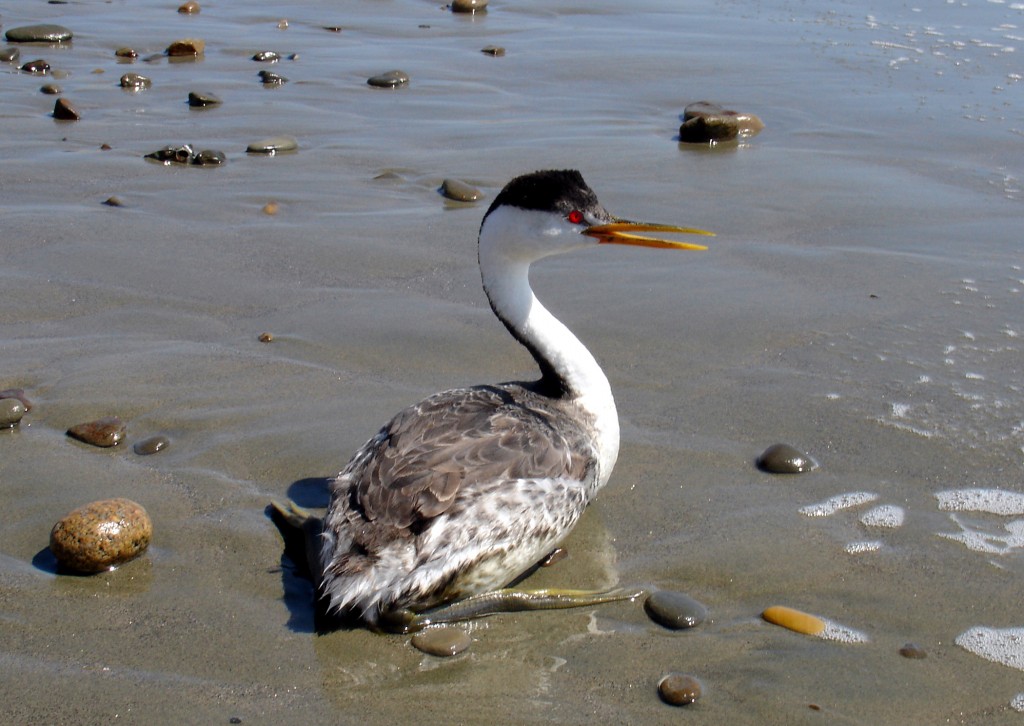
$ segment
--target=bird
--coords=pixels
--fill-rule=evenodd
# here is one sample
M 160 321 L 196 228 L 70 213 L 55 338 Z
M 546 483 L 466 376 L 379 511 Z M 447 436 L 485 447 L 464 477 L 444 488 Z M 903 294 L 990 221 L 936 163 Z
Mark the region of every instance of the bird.
M 610 477 L 619 452 L 619 421 L 609 381 L 591 352 L 536 298 L 529 281 L 530 264 L 547 257 L 607 243 L 667 249 L 702 250 L 707 247 L 646 234 L 713 234 L 700 229 L 630 221 L 609 214 L 578 170 L 544 170 L 518 176 L 506 184 L 484 214 L 478 234 L 478 260 L 483 288 L 493 312 L 515 340 L 527 349 L 539 367 L 540 379 L 470 386 L 437 393 L 400 411 L 360 448 L 329 485 L 330 497 L 326 516 L 317 519 L 293 503 L 273 504 L 277 516 L 308 533 L 310 571 L 322 612 L 376 630 L 402 633 L 505 611 L 590 605 L 637 595 L 569 590 L 526 591 L 508 587 L 530 573 L 563 540 Z

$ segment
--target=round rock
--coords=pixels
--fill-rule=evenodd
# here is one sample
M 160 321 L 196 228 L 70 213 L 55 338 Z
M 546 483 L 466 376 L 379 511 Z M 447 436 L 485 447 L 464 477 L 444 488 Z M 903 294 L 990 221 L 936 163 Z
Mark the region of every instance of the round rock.
M 63 89 L 59 85 L 50 83 L 44 85 L 40 88 L 40 92 L 46 95 L 58 95 L 62 93 Z
M 488 0 L 453 0 L 450 6 L 452 13 L 474 13 L 487 10 Z
M 4 398 L 0 400 L 0 429 L 8 429 L 17 427 L 26 412 L 26 408 L 18 398 Z
M 291 152 L 298 149 L 298 141 L 292 136 L 283 135 L 260 140 L 249 144 L 246 150 L 250 153 L 257 153 L 271 155 L 278 153 Z
M 266 86 L 279 86 L 288 82 L 288 79 L 275 72 L 266 70 L 261 70 L 258 74 L 261 82 Z
M 24 389 L 18 388 L 7 388 L 9 389 L 0 390 L 0 399 L 11 399 L 11 398 L 19 400 L 25 408 L 26 412 L 32 410 L 33 406 L 30 400 L 25 396 Z
M 5 34 L 8 41 L 13 42 L 27 42 L 60 43 L 71 41 L 73 36 L 72 31 L 63 26 L 55 24 L 37 24 L 8 29 Z
M 447 178 L 443 180 L 440 190 L 441 194 L 447 198 L 455 201 L 464 202 L 475 202 L 482 198 L 483 194 L 480 190 L 458 179 Z
M 50 64 L 46 61 L 42 59 L 36 59 L 25 63 L 19 68 L 24 72 L 40 75 L 44 75 L 50 72 L 51 68 Z
M 130 72 L 122 75 L 119 81 L 119 85 L 123 88 L 130 90 L 142 90 L 150 88 L 152 84 L 151 79 L 138 73 Z
M 120 47 L 115 52 L 115 56 L 121 58 L 134 59 L 138 57 L 137 51 L 132 48 L 128 47 Z
M 407 85 L 410 79 L 408 75 L 404 72 L 399 70 L 393 70 L 381 74 L 370 77 L 367 81 L 368 85 L 379 88 L 395 88 Z
M 451 657 L 464 651 L 471 645 L 471 638 L 467 633 L 460 629 L 448 627 L 426 629 L 414 635 L 411 641 L 413 646 L 424 653 L 440 657 Z
M 173 42 L 166 50 L 166 55 L 173 57 L 195 57 L 204 54 L 205 46 L 205 41 L 198 39 L 183 39 Z
M 151 455 L 160 452 L 169 446 L 170 442 L 167 436 L 160 435 L 156 435 L 147 438 L 134 444 L 133 451 L 138 455 Z
M 818 463 L 810 456 L 787 444 L 779 443 L 769 447 L 756 459 L 757 468 L 769 473 L 786 474 L 802 473 L 812 471 L 818 468 Z
M 923 659 L 927 657 L 926 651 L 920 646 L 914 643 L 907 643 L 899 649 L 900 656 L 910 659 Z
M 193 0 L 188 0 L 188 1 L 179 6 L 177 10 L 178 14 L 185 14 L 190 15 L 199 13 L 201 9 L 199 4 Z
M 645 610 L 650 618 L 655 622 L 669 629 L 685 629 L 694 627 L 703 623 L 707 616 L 707 608 L 702 604 L 691 597 L 683 593 L 668 591 L 656 591 L 647 598 L 644 605 Z
M 109 570 L 142 554 L 149 545 L 152 534 L 152 522 L 142 506 L 128 499 L 116 498 L 93 502 L 76 509 L 57 522 L 50 534 L 50 549 L 59 563 L 67 569 L 82 573 L 93 573 Z
M 208 150 L 199 151 L 192 160 L 193 164 L 201 166 L 218 166 L 226 163 L 226 155 L 222 152 L 218 150 Z
M 273 51 L 259 51 L 252 56 L 252 60 L 259 62 L 277 63 L 280 59 L 280 54 Z
M 107 448 L 118 445 L 124 438 L 126 434 L 126 426 L 118 416 L 110 416 L 73 426 L 67 430 L 67 435 L 77 440 L 94 446 Z
M 670 673 L 662 678 L 658 685 L 659 695 L 664 702 L 676 706 L 682 706 L 692 704 L 702 695 L 702 688 L 700 682 L 691 675 L 679 673 Z

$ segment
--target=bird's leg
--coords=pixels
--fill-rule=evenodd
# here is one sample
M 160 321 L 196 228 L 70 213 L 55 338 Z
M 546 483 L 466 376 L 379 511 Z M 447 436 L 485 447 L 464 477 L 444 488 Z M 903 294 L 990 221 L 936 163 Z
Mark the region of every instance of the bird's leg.
M 273 501 L 271 505 L 271 517 L 281 532 L 286 544 L 286 551 L 297 566 L 315 586 L 319 585 L 322 575 L 319 557 L 323 527 L 323 520 L 290 501 L 284 503 Z
M 617 590 L 598 592 L 594 591 L 559 589 L 523 590 L 506 588 L 473 596 L 418 613 L 405 609 L 395 609 L 382 612 L 379 623 L 383 630 L 402 633 L 414 632 L 432 625 L 447 624 L 469 620 L 499 613 L 585 607 L 626 600 L 632 601 L 644 594 L 643 590 Z

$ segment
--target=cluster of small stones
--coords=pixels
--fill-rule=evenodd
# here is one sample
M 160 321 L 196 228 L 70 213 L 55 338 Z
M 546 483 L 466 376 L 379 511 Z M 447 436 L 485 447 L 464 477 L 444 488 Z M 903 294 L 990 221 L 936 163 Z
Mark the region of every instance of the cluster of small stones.
M 719 105 L 708 101 L 700 101 L 689 105 L 684 109 L 683 122 L 679 130 L 680 143 L 708 145 L 715 145 L 725 142 L 734 142 L 739 139 L 752 137 L 764 129 L 764 124 L 757 116 L 726 109 Z

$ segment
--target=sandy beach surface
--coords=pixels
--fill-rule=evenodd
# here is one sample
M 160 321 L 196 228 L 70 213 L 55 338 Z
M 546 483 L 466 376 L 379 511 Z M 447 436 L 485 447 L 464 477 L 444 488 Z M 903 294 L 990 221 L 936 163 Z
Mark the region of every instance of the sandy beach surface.
M 71 44 L 19 47 L 22 60 L 0 67 L 0 388 L 21 387 L 34 406 L 16 430 L 0 431 L 0 657 L 5 724 L 229 723 L 1024 724 L 1024 506 L 1022 174 L 1024 8 L 1009 2 L 920 3 L 920 8 L 857 0 L 822 9 L 792 1 L 491 2 L 487 13 L 465 17 L 427 0 L 249 5 L 209 0 L 195 16 L 146 0 L 95 4 L 0 3 L 0 30 L 49 21 L 74 31 Z M 450 660 L 419 653 L 406 638 L 359 631 L 313 633 L 311 591 L 287 557 L 265 507 L 274 499 L 324 507 L 326 481 L 391 414 L 437 389 L 533 376 L 532 362 L 493 318 L 478 283 L 475 237 L 488 202 L 513 175 L 551 166 L 578 168 L 614 214 L 717 231 L 708 252 L 679 254 L 604 248 L 537 264 L 532 278 L 538 294 L 597 355 L 616 393 L 624 440 L 614 477 L 565 544 L 570 556 L 527 584 L 595 588 L 625 585 L 685 592 L 709 607 L 708 621 L 686 632 L 651 623 L 638 601 L 572 611 L 502 615 L 465 625 L 473 646 Z M 86 577 L 58 573 L 47 547 L 50 527 L 73 507 L 112 496 L 142 503 L 155 524 L 147 554 L 113 571 Z M 712 149 L 677 143 L 682 108 L 701 99 L 760 116 L 767 129 L 740 144 Z M 856 643 L 799 635 L 760 619 L 769 605 L 794 606 L 854 632 Z M 111 414 L 128 423 L 126 444 L 104 451 L 67 439 L 68 426 Z M 778 441 L 810 453 L 821 468 L 790 477 L 759 472 L 755 457 Z M 226 154 L 221 167 L 161 166 L 143 155 L 181 143 Z M 681 709 L 660 702 L 656 684 L 668 672 L 692 673 L 704 687 L 700 700 Z M 447 201 L 436 191 L 444 178 L 459 178 L 485 194 L 475 205 Z M 247 144 L 280 134 L 296 138 L 298 151 L 270 156 L 246 153 Z M 206 41 L 202 58 L 172 63 L 162 52 L 182 37 Z M 82 119 L 58 122 L 43 83 L 58 83 Z M 366 78 L 396 68 L 410 74 L 407 88 L 370 89 Z M 139 457 L 131 444 L 156 433 L 170 438 L 166 451 Z M 151 77 L 152 88 L 130 93 L 117 82 L 129 70 Z M 186 103 L 191 91 L 215 93 L 224 103 L 200 110 Z M 989 639 L 981 654 L 956 642 L 978 627 Z M 861 492 L 874 496 L 830 513 L 832 497 Z M 36 57 L 54 68 L 45 78 L 17 70 Z M 264 88 L 256 73 L 269 68 L 289 81 Z M 265 49 L 284 57 L 271 66 L 250 59 Z M 926 651 L 923 660 L 900 656 L 908 641 Z M 125 45 L 140 53 L 133 63 L 114 56 Z

